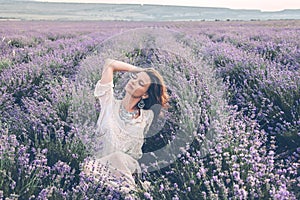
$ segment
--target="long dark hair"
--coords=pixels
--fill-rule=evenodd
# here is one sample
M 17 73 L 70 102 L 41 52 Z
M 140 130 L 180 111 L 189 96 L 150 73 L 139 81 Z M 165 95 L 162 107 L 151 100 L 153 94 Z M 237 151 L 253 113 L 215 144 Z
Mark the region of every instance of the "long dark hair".
M 147 91 L 148 95 L 148 98 L 144 99 L 144 101 L 145 105 L 143 109 L 147 110 L 151 109 L 154 113 L 154 117 L 158 117 L 156 116 L 160 114 L 161 108 L 167 108 L 169 107 L 168 102 L 169 96 L 168 96 L 166 87 L 163 79 L 159 72 L 152 68 L 146 68 L 144 72 L 146 72 L 150 78 L 151 79 L 151 83 Z

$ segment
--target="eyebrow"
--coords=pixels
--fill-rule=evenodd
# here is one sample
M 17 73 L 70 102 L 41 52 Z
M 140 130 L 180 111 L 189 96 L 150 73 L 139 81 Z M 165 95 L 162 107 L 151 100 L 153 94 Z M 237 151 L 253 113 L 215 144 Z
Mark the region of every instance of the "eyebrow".
M 141 81 L 143 85 L 143 86 L 147 85 L 147 84 L 151 84 L 151 79 L 150 77 L 150 82 L 148 83 L 148 81 L 145 82 L 145 81 L 138 72 L 137 75 L 137 80 L 138 78 L 140 82 Z
M 137 75 L 139 74 L 136 74 L 138 79 L 141 79 L 138 81 L 140 81 L 144 84 L 146 83 L 142 80 L 144 79 L 142 79 Z

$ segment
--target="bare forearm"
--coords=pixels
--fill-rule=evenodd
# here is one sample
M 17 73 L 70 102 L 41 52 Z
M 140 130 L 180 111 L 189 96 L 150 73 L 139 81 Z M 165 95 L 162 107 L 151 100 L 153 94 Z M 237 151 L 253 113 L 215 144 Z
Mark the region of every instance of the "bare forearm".
M 107 59 L 106 62 L 105 61 L 107 67 L 111 67 L 113 71 L 114 72 L 121 71 L 134 72 L 138 72 L 143 71 L 143 68 L 137 67 L 133 65 L 120 61 L 109 59 Z

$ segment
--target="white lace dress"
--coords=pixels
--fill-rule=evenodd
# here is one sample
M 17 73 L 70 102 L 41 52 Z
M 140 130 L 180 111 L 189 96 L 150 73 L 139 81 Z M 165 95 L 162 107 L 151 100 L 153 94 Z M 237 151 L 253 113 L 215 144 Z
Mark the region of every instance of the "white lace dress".
M 132 174 L 142 172 L 137 161 L 142 155 L 142 147 L 144 140 L 144 135 L 148 130 L 153 118 L 153 111 L 141 109 L 140 116 L 132 121 L 126 123 L 119 117 L 119 110 L 121 101 L 114 98 L 113 91 L 113 82 L 101 84 L 99 80 L 95 87 L 94 95 L 100 100 L 101 110 L 97 123 L 97 132 L 101 138 L 101 150 L 95 154 L 95 158 L 85 163 L 84 170 L 87 174 L 92 175 L 100 179 L 108 176 L 109 184 L 114 185 L 113 177 L 121 178 L 125 180 L 123 190 L 134 190 L 135 186 L 135 182 Z M 109 173 L 104 171 L 102 165 L 107 165 Z

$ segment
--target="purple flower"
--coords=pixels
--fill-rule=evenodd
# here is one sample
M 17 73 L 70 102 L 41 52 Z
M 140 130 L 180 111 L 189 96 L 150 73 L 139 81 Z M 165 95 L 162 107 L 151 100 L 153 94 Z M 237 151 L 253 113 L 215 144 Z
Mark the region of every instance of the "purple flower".
M 151 195 L 149 194 L 151 193 L 145 192 L 144 193 L 144 197 L 147 199 L 151 199 L 152 200 L 153 199 Z
M 161 193 L 164 189 L 164 186 L 161 182 L 159 190 Z

